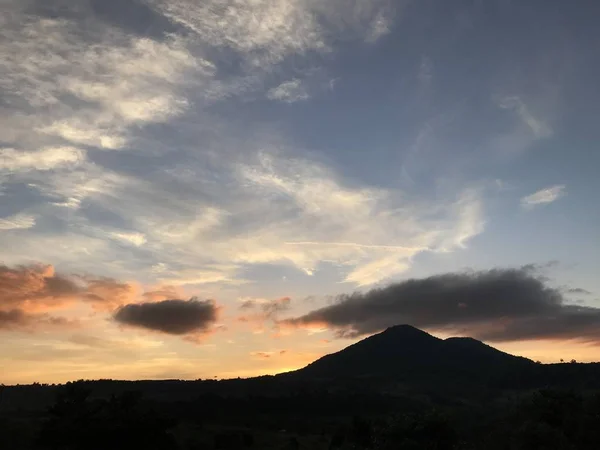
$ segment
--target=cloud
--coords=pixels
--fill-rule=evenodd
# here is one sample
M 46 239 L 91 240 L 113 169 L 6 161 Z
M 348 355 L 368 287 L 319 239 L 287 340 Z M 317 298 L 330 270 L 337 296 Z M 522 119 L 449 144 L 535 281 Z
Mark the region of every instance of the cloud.
M 73 166 L 85 159 L 85 152 L 78 148 L 67 146 L 59 147 L 45 147 L 36 151 L 24 151 L 11 148 L 4 148 L 0 149 L 0 171 L 14 172 L 16 171 L 39 170 L 44 171 L 66 166 Z
M 307 100 L 310 97 L 305 87 L 299 78 L 281 83 L 279 86 L 270 89 L 267 93 L 267 99 L 281 101 L 287 103 L 293 103 L 299 101 Z
M 194 74 L 194 85 L 210 78 L 214 68 L 210 63 L 189 53 L 184 38 L 171 35 L 160 41 L 144 37 L 128 35 L 99 21 L 90 20 L 74 21 L 69 15 L 69 7 L 50 18 L 13 12 L 12 19 L 4 22 L 0 34 L 3 43 L 0 52 L 3 79 L 0 86 L 8 95 L 12 110 L 14 125 L 8 134 L 18 146 L 25 148 L 34 147 L 40 149 L 26 154 L 21 148 L 14 149 L 8 160 L 12 168 L 48 170 L 58 165 L 74 164 L 82 158 L 82 151 L 77 147 L 87 146 L 99 149 L 122 149 L 130 141 L 130 129 L 168 120 L 183 113 L 188 108 L 188 102 L 180 90 L 187 72 Z M 80 8 L 79 14 L 86 14 L 85 8 Z M 70 9 L 78 9 L 74 4 Z
M 276 63 L 284 65 L 288 57 L 328 51 L 344 40 L 374 40 L 389 28 L 398 3 L 385 0 L 324 2 L 311 0 L 239 1 L 147 0 L 153 13 L 177 25 L 164 34 L 133 33 L 97 17 L 84 5 L 55 11 L 50 18 L 16 11 L 1 29 L 0 64 L 4 74 L 0 87 L 10 94 L 10 121 L 2 133 L 11 149 L 6 164 L 12 186 L 35 192 L 37 204 L 20 213 L 41 223 L 29 232 L 15 231 L 15 223 L 28 227 L 32 220 L 9 220 L 10 232 L 0 235 L 0 246 L 10 245 L 12 252 L 4 257 L 10 265 L 32 260 L 53 261 L 58 267 L 93 272 L 100 266 L 104 275 L 166 285 L 242 284 L 249 266 L 284 265 L 315 275 L 323 265 L 333 265 L 342 281 L 365 286 L 397 275 L 411 267 L 414 257 L 423 252 L 448 252 L 464 248 L 472 237 L 483 231 L 483 205 L 479 193 L 464 190 L 429 199 L 343 177 L 339 172 L 309 157 L 294 158 L 294 154 L 308 154 L 302 149 L 289 148 L 277 131 L 246 133 L 208 108 L 216 102 L 251 93 L 257 98 L 268 97 Z M 269 93 L 282 102 L 297 99 L 309 92 L 297 73 Z M 57 226 L 38 232 L 48 222 Z
M 275 352 L 251 352 L 250 355 L 253 356 L 263 359 L 267 359 L 270 358 L 275 355 Z
M 113 276 L 140 277 L 140 268 L 162 264 L 160 273 L 150 270 L 143 273 L 148 281 L 169 285 L 202 284 L 211 283 L 238 284 L 243 281 L 240 275 L 247 265 L 275 264 L 292 266 L 308 274 L 315 273 L 323 263 L 337 266 L 343 280 L 360 285 L 372 284 L 400 273 L 410 267 L 415 256 L 423 252 L 448 252 L 464 248 L 472 237 L 484 231 L 483 204 L 478 191 L 469 190 L 431 200 L 409 196 L 400 191 L 353 184 L 326 166 L 281 152 L 263 152 L 258 153 L 257 160 L 225 166 L 219 177 L 230 179 L 229 190 L 216 189 L 210 175 L 198 173 L 192 182 L 166 170 L 150 180 L 87 166 L 55 178 L 36 176 L 32 185 L 52 199 L 56 208 L 69 208 L 69 233 L 21 237 L 11 236 L 11 247 L 15 251 L 10 262 L 21 262 L 26 258 L 46 259 L 93 272 L 99 264 Z M 87 214 L 96 210 L 124 225 L 122 229 L 96 221 Z M 64 217 L 64 211 L 55 211 L 57 219 Z M 145 253 L 129 250 L 137 247 Z
M 521 199 L 521 206 L 526 209 L 530 209 L 540 205 L 543 205 L 551 203 L 566 195 L 566 185 L 556 185 L 554 186 L 542 189 L 530 195 L 526 196 Z
M 284 297 L 272 300 L 269 300 L 260 298 L 242 299 L 239 309 L 245 313 L 237 318 L 237 321 L 249 325 L 252 331 L 257 334 L 261 334 L 265 332 L 268 326 L 275 331 L 275 336 L 279 335 L 280 331 L 278 324 L 281 314 L 288 312 L 291 308 L 291 298 L 287 297 Z
M 365 39 L 366 42 L 373 43 L 379 40 L 383 36 L 389 33 L 391 24 L 391 18 L 389 14 L 384 13 L 384 11 L 380 11 L 373 19 L 369 27 L 369 30 Z
M 585 289 L 581 288 L 569 288 L 568 290 L 567 288 L 567 293 L 574 294 L 579 294 L 590 295 L 591 293 L 591 292 Z
M 151 303 L 128 304 L 118 309 L 114 315 L 114 319 L 120 324 L 143 328 L 168 334 L 181 335 L 199 333 L 205 335 L 216 322 L 219 309 L 212 300 L 201 301 L 194 298 L 187 300 L 174 299 Z
M 283 297 L 274 300 L 258 299 L 250 299 L 244 300 L 240 306 L 240 310 L 258 310 L 260 313 L 252 315 L 254 318 L 258 318 L 262 320 L 272 319 L 276 319 L 279 314 L 289 310 L 291 306 L 291 298 L 287 297 Z
M 30 265 L 11 268 L 6 266 L 0 266 L 0 311 L 7 313 L 18 309 L 24 313 L 38 313 L 65 307 L 79 301 L 92 305 L 95 309 L 110 310 L 118 305 L 131 299 L 135 294 L 135 289 L 131 284 L 121 283 L 109 278 L 101 278 L 84 275 L 77 275 L 67 276 L 56 273 L 53 266 L 47 265 Z
M 83 300 L 91 303 L 94 308 L 100 310 L 111 311 L 118 306 L 122 305 L 130 301 L 137 296 L 138 290 L 136 286 L 130 283 L 120 282 L 114 279 L 106 277 L 100 277 L 85 275 L 77 277 L 83 282 L 84 295 Z
M 211 0 L 199 3 L 189 0 L 158 0 L 150 3 L 174 22 L 181 24 L 198 35 L 202 40 L 215 47 L 229 47 L 243 54 L 249 54 L 264 60 L 279 60 L 289 53 L 302 53 L 310 49 L 318 50 L 325 47 L 316 19 L 306 8 L 306 2 L 296 0 L 272 1 L 261 0 L 252 2 L 225 2 L 221 0 Z
M 268 209 L 280 212 L 281 227 L 270 226 L 271 238 L 280 239 L 284 242 L 272 242 L 268 253 L 263 250 L 255 252 L 249 262 L 270 262 L 276 258 L 287 259 L 307 273 L 313 273 L 318 263 L 324 261 L 352 268 L 346 276 L 345 281 L 364 285 L 371 284 L 399 273 L 409 267 L 414 256 L 425 251 L 451 251 L 465 246 L 468 240 L 483 230 L 482 206 L 477 190 L 464 191 L 459 197 L 442 204 L 412 203 L 406 199 L 401 204 L 402 193 L 367 187 L 350 187 L 342 182 L 327 168 L 309 161 L 279 158 L 263 152 L 259 157 L 259 165 L 241 167 L 240 176 L 267 200 Z M 435 224 L 428 218 L 438 214 Z M 236 248 L 239 244 L 230 243 L 231 248 Z M 253 245 L 261 242 L 262 235 Z M 265 212 L 268 218 L 272 213 Z
M 442 330 L 461 333 L 490 341 L 507 341 L 531 339 L 575 339 L 600 343 L 600 308 L 578 306 L 567 302 L 559 289 L 548 286 L 545 278 L 539 276 L 527 266 L 519 269 L 497 269 L 486 271 L 442 274 L 422 279 L 411 279 L 367 292 L 338 295 L 335 304 L 314 310 L 304 315 L 278 322 L 283 326 L 316 328 L 323 327 L 334 329 L 341 336 L 354 337 L 377 332 L 390 326 L 406 323 L 432 330 Z
M 32 215 L 21 213 L 15 215 L 4 218 L 0 218 L 0 230 L 17 230 L 28 229 L 34 227 L 36 223 L 36 218 Z
M 121 351 L 125 350 L 134 351 L 138 351 L 146 349 L 153 349 L 161 347 L 164 343 L 159 340 L 140 339 L 135 337 L 124 339 L 110 339 L 81 333 L 77 333 L 72 335 L 68 338 L 68 342 L 79 346 L 86 347 L 89 349 L 104 349 L 112 351 Z
M 271 358 L 275 356 L 283 356 L 287 354 L 288 352 L 287 350 L 283 350 L 275 351 L 277 350 L 273 350 L 271 351 L 263 351 L 251 352 L 250 355 L 261 359 L 267 359 Z
M 29 324 L 30 318 L 21 310 L 17 309 L 13 309 L 8 311 L 0 311 L 0 330 L 9 328 L 18 327 L 23 327 Z
M 548 138 L 548 137 L 552 136 L 553 132 L 549 125 L 534 116 L 530 111 L 528 107 L 519 96 L 509 96 L 504 98 L 499 102 L 499 106 L 504 109 L 509 109 L 514 111 L 525 125 L 529 128 L 530 131 L 536 139 Z
M 17 308 L 18 309 L 0 310 L 0 331 L 20 331 L 33 332 L 43 330 L 78 328 L 80 324 L 77 320 L 69 319 L 64 317 L 54 316 L 44 313 L 29 313 Z
M 311 0 L 265 0 L 232 2 L 225 0 L 209 0 L 202 2 L 196 2 L 192 0 L 149 0 L 152 6 L 174 22 L 185 27 L 208 45 L 219 48 L 226 47 L 238 53 L 251 66 L 258 67 L 278 62 L 293 54 L 305 54 L 309 52 L 324 52 L 330 49 L 334 38 L 339 36 L 331 36 L 331 29 L 356 37 L 374 41 L 388 31 L 392 13 L 392 2 L 379 0 L 364 1 L 360 0 L 323 2 Z
M 122 241 L 125 243 L 138 247 L 142 245 L 146 242 L 146 238 L 142 233 L 136 232 L 114 232 L 110 235 L 118 240 Z
M 57 307 L 74 300 L 84 290 L 72 280 L 57 274 L 52 266 L 35 265 L 37 266 L 24 266 L 13 268 L 5 266 L 0 266 L 0 309 L 19 307 L 29 311 Z

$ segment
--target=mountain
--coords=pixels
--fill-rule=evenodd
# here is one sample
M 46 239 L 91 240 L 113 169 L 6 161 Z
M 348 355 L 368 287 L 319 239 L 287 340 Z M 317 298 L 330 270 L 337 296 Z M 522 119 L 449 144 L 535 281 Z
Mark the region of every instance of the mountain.
M 460 376 L 465 380 L 482 378 L 526 369 L 535 365 L 533 361 L 505 353 L 472 338 L 456 338 L 440 339 L 409 325 L 398 325 L 362 340 L 338 352 L 324 356 L 294 373 L 298 377 L 305 378 L 334 379 L 364 377 L 392 378 L 401 381 L 431 382 L 432 379 L 443 380 Z

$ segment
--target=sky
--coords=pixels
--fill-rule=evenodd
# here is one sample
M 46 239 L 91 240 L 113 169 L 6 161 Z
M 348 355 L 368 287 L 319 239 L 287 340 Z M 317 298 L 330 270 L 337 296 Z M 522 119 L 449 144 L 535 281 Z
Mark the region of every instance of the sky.
M 600 4 L 590 1 L 534 0 L 327 0 L 0 0 L 0 382 L 7 384 L 106 378 L 116 379 L 246 377 L 295 369 L 394 324 L 408 323 L 440 336 L 471 335 L 503 350 L 545 362 L 600 360 L 600 263 L 599 152 Z

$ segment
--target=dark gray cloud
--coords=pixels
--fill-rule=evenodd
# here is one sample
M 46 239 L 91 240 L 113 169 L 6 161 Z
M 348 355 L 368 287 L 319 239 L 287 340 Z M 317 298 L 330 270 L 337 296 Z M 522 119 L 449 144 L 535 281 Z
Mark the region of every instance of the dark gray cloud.
M 548 286 L 548 281 L 529 265 L 516 269 L 496 269 L 488 271 L 443 274 L 421 279 L 412 279 L 363 293 L 346 294 L 338 296 L 336 303 L 313 311 L 305 315 L 279 322 L 289 326 L 325 325 L 334 328 L 340 336 L 358 336 L 379 331 L 389 326 L 405 323 L 432 330 L 445 330 L 463 333 L 488 341 L 507 341 L 525 339 L 565 338 L 600 342 L 600 308 L 576 305 L 565 301 L 561 289 Z
M 174 299 L 151 303 L 128 304 L 118 309 L 113 318 L 121 324 L 140 327 L 169 334 L 178 335 L 197 333 L 206 333 L 217 320 L 218 308 L 212 300 L 201 301 L 195 298 L 188 300 Z

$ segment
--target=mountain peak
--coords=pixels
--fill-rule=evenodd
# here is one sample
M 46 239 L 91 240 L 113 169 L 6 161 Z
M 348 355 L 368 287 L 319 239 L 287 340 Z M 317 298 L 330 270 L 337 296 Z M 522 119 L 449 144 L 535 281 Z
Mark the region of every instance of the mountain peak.
M 397 325 L 391 326 L 385 329 L 382 333 L 401 333 L 399 332 L 405 333 L 424 334 L 428 334 L 428 333 L 413 326 L 406 324 L 401 324 Z
M 410 325 L 404 324 L 390 327 L 381 332 L 366 338 L 338 352 L 323 357 L 299 371 L 306 375 L 336 377 L 375 375 L 398 375 L 404 377 L 412 373 L 421 377 L 431 373 L 450 371 L 461 372 L 469 371 L 475 374 L 511 365 L 517 360 L 523 360 L 495 349 L 475 339 L 469 338 L 440 339 Z

